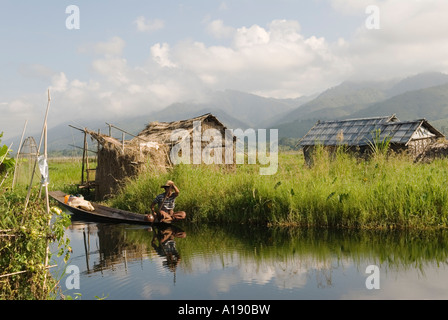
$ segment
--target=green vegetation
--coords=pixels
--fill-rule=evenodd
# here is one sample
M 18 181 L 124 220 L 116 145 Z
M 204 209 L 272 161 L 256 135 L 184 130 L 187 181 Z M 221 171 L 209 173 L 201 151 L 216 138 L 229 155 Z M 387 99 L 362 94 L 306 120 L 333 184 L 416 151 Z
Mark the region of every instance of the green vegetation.
M 7 145 L 1 145 L 1 139 L 3 135 L 2 131 L 0 134 L 0 187 L 9 174 L 12 170 L 15 164 L 15 161 L 9 157 L 10 150 Z
M 51 276 L 45 264 L 47 257 L 50 265 L 52 254 L 46 251 L 50 241 L 58 244 L 59 251 L 55 254 L 68 256 L 69 241 L 64 236 L 65 228 L 71 223 L 69 216 L 65 214 L 55 215 L 46 213 L 45 201 L 34 200 L 35 194 L 26 211 L 24 209 L 25 195 L 9 191 L 0 195 L 0 287 L 0 300 L 23 300 L 48 299 L 57 295 L 57 280 Z
M 163 190 L 159 187 L 169 179 L 174 180 L 181 190 L 181 194 L 177 201 L 177 207 L 187 212 L 189 221 L 200 227 L 208 224 L 235 225 L 245 224 L 269 226 L 273 229 L 312 231 L 338 229 L 411 229 L 415 230 L 432 229 L 445 229 L 448 225 L 448 179 L 447 160 L 440 159 L 428 164 L 415 164 L 403 155 L 386 155 L 387 141 L 378 140 L 373 142 L 380 150 L 369 160 L 360 160 L 344 152 L 342 148 L 330 157 L 325 148 L 316 148 L 313 167 L 306 166 L 301 152 L 280 152 L 278 173 L 270 176 L 259 175 L 260 165 L 240 165 L 233 171 L 223 167 L 209 166 L 179 165 L 167 173 L 149 171 L 128 182 L 115 198 L 108 201 L 108 205 L 136 212 L 145 213 L 154 197 Z M 39 198 L 39 180 L 32 189 L 30 204 L 25 212 L 24 207 L 27 185 L 17 185 L 13 191 L 9 188 L 12 179 L 11 174 L 0 189 L 0 289 L 0 299 L 47 299 L 56 296 L 57 280 L 49 276 L 48 270 L 43 268 L 49 240 L 59 244 L 59 254 L 67 254 L 68 244 L 64 237 L 64 227 L 70 222 L 67 216 L 47 215 L 43 197 Z M 49 159 L 50 190 L 62 190 L 68 193 L 78 193 L 77 185 L 81 177 L 81 159 Z M 284 227 L 305 227 L 305 229 L 289 229 Z
M 372 140 L 367 142 L 372 153 L 373 157 L 386 156 L 389 151 L 391 137 L 385 136 L 382 140 L 381 137 L 381 131 L 382 130 L 378 129 L 372 133 Z
M 50 158 L 48 161 L 49 168 L 50 182 L 49 186 L 50 190 L 60 190 L 70 194 L 76 194 L 80 193 L 78 186 L 81 182 L 81 178 L 82 158 Z M 90 159 L 91 164 L 95 159 Z
M 28 185 L 18 185 L 11 191 L 12 175 L 8 176 L 0 190 L 0 300 L 26 300 L 47 299 L 56 297 L 58 281 L 51 276 L 48 269 L 52 261 L 52 254 L 48 249 L 51 242 L 57 244 L 58 250 L 57 255 L 64 255 L 68 259 L 69 241 L 64 237 L 65 229 L 70 223 L 70 217 L 66 214 L 57 212 L 48 214 L 45 202 L 42 197 L 38 198 L 39 190 L 38 180 L 32 189 L 29 204 L 25 210 L 25 201 L 28 189 Z M 64 181 L 68 178 L 65 173 L 59 176 L 55 175 L 52 177 Z M 7 169 L 11 170 L 12 166 L 8 164 Z M 52 173 L 59 170 L 53 167 Z M 65 171 L 62 164 L 59 169 Z M 8 159 L 5 155 L 4 159 Z
M 279 168 L 277 174 L 270 176 L 260 176 L 258 165 L 240 165 L 233 174 L 224 169 L 213 166 L 179 165 L 172 172 L 165 174 L 147 173 L 129 182 L 118 196 L 109 201 L 109 205 L 141 213 L 147 211 L 153 198 L 161 191 L 160 186 L 168 179 L 174 180 L 181 190 L 181 194 L 177 201 L 177 207 L 186 211 L 190 220 L 199 223 L 232 223 L 257 224 L 273 226 L 327 227 L 370 229 L 396 228 L 403 229 L 446 228 L 448 220 L 448 191 L 446 187 L 448 181 L 447 160 L 437 160 L 430 164 L 415 164 L 404 155 L 386 156 L 380 153 L 368 161 L 360 160 L 340 150 L 331 159 L 323 147 L 316 151 L 313 168 L 307 168 L 301 153 L 279 153 Z

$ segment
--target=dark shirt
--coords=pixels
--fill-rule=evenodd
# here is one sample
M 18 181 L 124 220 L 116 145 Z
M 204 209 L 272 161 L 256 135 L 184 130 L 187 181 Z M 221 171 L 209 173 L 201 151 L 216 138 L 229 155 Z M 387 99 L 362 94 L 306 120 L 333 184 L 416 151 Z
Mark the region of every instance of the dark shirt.
M 162 208 L 161 206 L 163 201 L 165 197 L 165 193 L 161 193 L 163 194 L 159 194 L 154 200 L 153 203 L 157 203 L 159 207 L 159 210 L 168 211 L 174 210 L 175 204 L 175 198 L 177 197 L 176 193 L 174 193 L 170 196 L 166 198 L 164 202 Z

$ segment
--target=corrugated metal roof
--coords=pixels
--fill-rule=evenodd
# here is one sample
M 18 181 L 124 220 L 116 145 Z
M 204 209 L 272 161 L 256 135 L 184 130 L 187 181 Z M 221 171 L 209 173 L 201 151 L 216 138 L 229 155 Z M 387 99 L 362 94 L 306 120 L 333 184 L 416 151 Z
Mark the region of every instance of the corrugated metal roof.
M 394 116 L 359 119 L 354 119 L 335 121 L 319 121 L 301 140 L 299 146 L 307 146 L 319 144 L 331 146 L 344 144 L 350 146 L 363 146 L 367 145 L 374 140 L 375 136 L 379 133 L 379 138 L 381 142 L 386 138 L 391 138 L 390 143 L 406 145 L 411 139 L 414 134 L 424 126 L 428 135 L 439 137 L 444 137 L 441 133 L 434 128 L 424 119 L 412 121 L 401 122 Z

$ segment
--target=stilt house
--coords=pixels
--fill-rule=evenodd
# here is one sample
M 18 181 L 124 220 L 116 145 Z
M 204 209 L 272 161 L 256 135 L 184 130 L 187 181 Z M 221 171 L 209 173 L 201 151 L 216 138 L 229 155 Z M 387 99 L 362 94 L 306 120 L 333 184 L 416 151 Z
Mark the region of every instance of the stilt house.
M 224 158 L 228 149 L 230 140 L 232 150 L 235 150 L 235 139 L 232 134 L 229 138 L 229 131 L 213 114 L 206 114 L 195 118 L 171 122 L 152 122 L 136 136 L 129 140 L 122 139 L 121 141 L 108 135 L 100 134 L 86 129 L 88 134 L 98 141 L 100 145 L 97 156 L 97 165 L 95 183 L 96 199 L 101 200 L 113 195 L 125 183 L 127 179 L 135 177 L 149 168 L 153 168 L 157 172 L 163 172 L 177 164 L 172 158 L 176 156 L 185 163 L 196 164 L 195 159 L 200 159 L 198 164 L 203 163 L 203 155 L 208 154 L 211 158 L 215 155 L 222 157 L 222 161 L 215 161 L 214 163 L 224 164 L 229 163 L 228 166 L 233 167 L 235 162 L 226 162 Z M 213 137 L 204 138 L 205 134 L 213 132 Z M 182 154 L 188 151 L 190 154 Z
M 427 120 L 423 119 L 408 121 L 400 121 L 394 114 L 393 116 L 356 119 L 328 121 L 318 121 L 312 129 L 300 140 L 299 144 L 303 149 L 305 160 L 308 164 L 312 164 L 312 155 L 316 146 L 320 145 L 330 150 L 335 150 L 339 146 L 344 146 L 360 155 L 365 155 L 371 151 L 371 145 L 377 141 L 389 141 L 391 150 L 398 152 L 405 151 L 409 152 L 412 156 L 416 157 L 422 153 L 432 143 L 438 139 L 445 136 L 432 126 Z

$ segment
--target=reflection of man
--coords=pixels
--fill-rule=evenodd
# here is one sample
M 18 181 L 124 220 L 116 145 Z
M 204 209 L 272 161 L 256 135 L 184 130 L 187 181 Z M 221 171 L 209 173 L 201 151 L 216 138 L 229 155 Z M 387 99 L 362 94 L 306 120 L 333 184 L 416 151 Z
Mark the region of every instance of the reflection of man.
M 179 190 L 173 181 L 169 180 L 166 184 L 161 187 L 165 189 L 165 192 L 158 195 L 153 201 L 151 205 L 151 211 L 154 216 L 157 216 L 157 221 L 160 222 L 170 223 L 174 220 L 180 220 L 185 219 L 186 213 L 183 211 L 174 212 L 175 200 L 179 194 Z M 156 204 L 158 205 L 159 213 L 158 216 L 154 209 Z M 150 222 L 152 218 L 148 216 Z
M 177 250 L 175 240 L 174 242 L 175 237 L 180 238 L 186 238 L 186 233 L 182 231 L 174 233 L 172 228 L 168 228 L 161 230 L 158 228 L 154 230 L 154 235 L 153 239 L 151 243 L 153 247 L 156 251 L 161 257 L 166 257 L 166 261 L 163 262 L 163 265 L 167 267 L 170 271 L 174 272 L 181 259 L 178 251 Z M 156 244 L 156 236 L 158 240 L 158 244 Z

